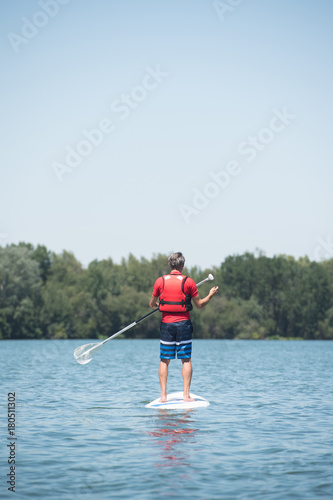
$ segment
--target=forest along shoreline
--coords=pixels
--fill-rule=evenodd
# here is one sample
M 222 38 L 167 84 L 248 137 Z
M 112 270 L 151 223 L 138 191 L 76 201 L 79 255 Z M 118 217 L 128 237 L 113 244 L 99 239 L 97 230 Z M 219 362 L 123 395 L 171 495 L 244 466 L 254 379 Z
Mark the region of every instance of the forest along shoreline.
M 0 340 L 13 339 L 47 339 L 106 338 L 149 311 L 148 304 L 156 277 L 169 272 L 166 265 L 168 256 L 163 254 L 154 255 L 150 261 L 144 258 L 138 259 L 131 254 L 116 264 L 112 259 L 94 260 L 85 269 L 71 252 L 66 251 L 56 254 L 42 245 L 34 246 L 28 242 L 0 247 Z M 297 259 L 286 255 L 267 257 L 263 253 L 254 254 L 248 252 L 242 255 L 229 256 L 217 267 L 202 270 L 196 266 L 184 270 L 184 274 L 191 276 L 196 282 L 201 281 L 211 271 L 221 292 L 214 297 L 213 307 L 191 312 L 195 327 L 194 337 L 204 339 L 333 340 L 333 259 L 317 262 L 305 257 Z M 154 315 L 144 325 L 140 325 L 126 334 L 126 338 L 159 338 L 160 315 Z M 212 284 L 203 284 L 199 294 L 204 295 Z

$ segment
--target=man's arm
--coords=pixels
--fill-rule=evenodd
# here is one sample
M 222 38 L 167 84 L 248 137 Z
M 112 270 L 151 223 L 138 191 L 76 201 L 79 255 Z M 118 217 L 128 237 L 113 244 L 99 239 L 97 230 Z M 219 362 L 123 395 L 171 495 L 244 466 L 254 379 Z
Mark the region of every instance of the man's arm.
M 158 297 L 155 297 L 152 293 L 151 301 L 150 299 L 149 306 L 151 308 L 155 308 L 157 307 L 157 303 Z
M 218 286 L 216 286 L 212 288 L 206 297 L 202 299 L 197 295 L 193 297 L 192 298 L 193 301 L 197 309 L 200 309 L 207 305 L 208 303 L 211 299 L 218 291 Z
M 154 285 L 154 286 L 150 302 L 149 303 L 149 307 L 152 308 L 156 308 L 157 306 L 157 302 L 162 291 L 163 287 L 162 285 L 163 281 L 162 277 L 159 277 L 156 281 Z

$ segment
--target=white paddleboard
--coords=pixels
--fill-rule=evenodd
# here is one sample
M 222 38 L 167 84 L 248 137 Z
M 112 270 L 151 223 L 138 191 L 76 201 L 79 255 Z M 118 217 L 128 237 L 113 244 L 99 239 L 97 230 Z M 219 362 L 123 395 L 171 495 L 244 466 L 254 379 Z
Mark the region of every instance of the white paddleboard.
M 190 397 L 196 401 L 190 402 L 184 402 L 183 397 L 183 392 L 175 392 L 167 395 L 167 402 L 161 403 L 159 398 L 153 401 L 146 405 L 146 408 L 167 409 L 187 409 L 205 407 L 209 406 L 211 404 L 207 400 L 201 397 L 194 394 L 190 393 Z

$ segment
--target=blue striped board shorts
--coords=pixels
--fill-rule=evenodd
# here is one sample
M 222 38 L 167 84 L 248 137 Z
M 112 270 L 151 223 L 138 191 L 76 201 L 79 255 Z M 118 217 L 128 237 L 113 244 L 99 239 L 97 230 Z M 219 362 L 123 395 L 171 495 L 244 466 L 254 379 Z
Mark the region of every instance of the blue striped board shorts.
M 181 321 L 172 323 L 161 323 L 160 330 L 160 359 L 175 359 L 177 351 L 177 359 L 191 359 L 192 345 L 192 338 L 193 328 L 191 319 Z

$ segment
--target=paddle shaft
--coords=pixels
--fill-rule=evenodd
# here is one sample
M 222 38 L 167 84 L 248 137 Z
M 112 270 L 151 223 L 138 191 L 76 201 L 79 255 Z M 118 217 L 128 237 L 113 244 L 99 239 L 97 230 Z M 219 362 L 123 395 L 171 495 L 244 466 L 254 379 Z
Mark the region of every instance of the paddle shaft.
M 112 339 L 115 338 L 129 329 L 133 327 L 140 322 L 149 316 L 153 314 L 159 310 L 159 308 L 156 308 L 147 314 L 143 316 L 129 325 L 125 327 L 121 330 L 116 333 L 110 337 L 104 340 L 101 344 L 102 345 Z M 207 278 L 203 280 L 196 285 L 197 287 L 199 286 L 210 279 L 208 276 Z
M 112 339 L 116 337 L 134 326 L 152 314 L 159 310 L 159 308 L 157 308 L 152 311 L 135 321 L 110 337 L 103 341 L 101 344 L 103 344 Z

